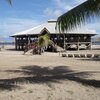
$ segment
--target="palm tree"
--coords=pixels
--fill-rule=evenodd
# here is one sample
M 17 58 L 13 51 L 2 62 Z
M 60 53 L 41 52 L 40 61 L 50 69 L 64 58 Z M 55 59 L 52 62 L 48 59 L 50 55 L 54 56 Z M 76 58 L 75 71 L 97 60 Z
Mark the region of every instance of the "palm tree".
M 50 38 L 48 34 L 43 35 L 39 36 L 37 41 L 27 44 L 24 49 L 24 54 L 28 51 L 32 49 L 32 53 L 34 54 L 38 54 L 36 53 L 40 54 L 46 49 L 47 49 L 49 45 L 51 45 L 55 46 L 52 40 L 50 40 Z
M 48 34 L 43 35 L 39 36 L 37 43 L 38 43 L 38 47 L 40 48 L 40 55 L 42 51 L 43 50 L 45 50 L 43 49 L 48 48 L 49 45 L 53 45 L 54 44 L 52 40 L 50 40 L 50 38 Z
M 12 0 L 7 0 L 10 5 L 12 5 Z
M 47 34 L 43 35 L 42 35 L 38 37 L 38 45 L 41 47 L 46 47 L 48 44 L 49 39 L 49 35 Z
M 89 19 L 92 20 L 93 17 L 100 16 L 100 0 L 87 0 L 87 1 L 72 9 L 67 12 L 59 17 L 58 16 L 56 28 L 58 28 L 60 32 L 62 32 L 70 30 L 77 27 L 78 26 L 84 23 Z

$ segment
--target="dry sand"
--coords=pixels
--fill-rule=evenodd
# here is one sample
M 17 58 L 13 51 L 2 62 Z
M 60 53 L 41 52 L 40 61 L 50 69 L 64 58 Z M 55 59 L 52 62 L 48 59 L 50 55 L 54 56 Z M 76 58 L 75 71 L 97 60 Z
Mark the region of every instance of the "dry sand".
M 41 55 L 32 55 L 28 53 L 24 55 L 22 51 L 6 50 L 2 50 L 0 53 L 0 100 L 100 100 L 100 59 L 85 59 L 67 58 L 63 58 L 57 53 L 45 53 Z M 93 50 L 89 51 L 87 50 L 83 50 L 81 51 L 67 51 L 67 53 L 87 53 L 96 54 L 94 53 L 100 54 L 100 50 Z M 11 47 L 7 46 L 6 49 Z

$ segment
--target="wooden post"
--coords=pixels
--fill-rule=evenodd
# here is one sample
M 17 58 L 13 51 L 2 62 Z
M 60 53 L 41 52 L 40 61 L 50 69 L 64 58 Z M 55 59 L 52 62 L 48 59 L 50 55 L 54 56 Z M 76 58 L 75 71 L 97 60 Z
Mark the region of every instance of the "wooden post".
M 20 51 L 20 36 L 18 39 L 18 47 Z
M 90 50 L 92 50 L 92 45 L 91 36 L 90 39 Z
M 78 52 L 79 50 L 79 36 L 78 34 L 78 38 L 77 47 Z
M 23 50 L 23 38 L 22 36 L 20 40 L 21 50 Z
M 17 37 L 15 37 L 15 48 L 17 51 Z
M 21 42 L 22 46 L 22 51 L 24 47 L 23 48 L 24 44 L 23 38 L 22 36 Z
M 30 36 L 28 36 L 28 44 L 30 44 Z
M 64 50 L 66 50 L 66 43 L 65 38 L 65 34 L 63 34 L 64 38 Z
M 92 40 L 90 43 L 90 50 L 92 50 Z
M 68 44 L 66 44 L 66 50 L 68 50 Z
M 79 41 L 77 45 L 77 49 L 79 52 Z
M 87 46 L 88 51 L 89 50 L 92 50 L 91 45 L 92 47 L 91 37 L 88 37 L 89 40 L 87 41 L 89 42 Z

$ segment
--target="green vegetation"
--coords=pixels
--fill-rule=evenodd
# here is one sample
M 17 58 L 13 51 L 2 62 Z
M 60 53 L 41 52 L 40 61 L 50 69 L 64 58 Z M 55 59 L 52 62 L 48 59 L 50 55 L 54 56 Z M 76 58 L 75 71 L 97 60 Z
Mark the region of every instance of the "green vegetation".
M 38 46 L 42 48 L 47 47 L 49 47 L 47 46 L 53 44 L 53 41 L 51 41 L 49 36 L 50 35 L 47 34 L 39 36 L 38 41 Z
M 71 30 L 74 28 L 75 28 L 80 25 L 84 23 L 89 19 L 92 20 L 93 16 L 95 19 L 95 17 L 100 16 L 100 0 L 87 0 L 87 1 L 72 9 L 67 12 L 59 17 L 58 16 L 56 28 L 58 28 L 60 32 Z

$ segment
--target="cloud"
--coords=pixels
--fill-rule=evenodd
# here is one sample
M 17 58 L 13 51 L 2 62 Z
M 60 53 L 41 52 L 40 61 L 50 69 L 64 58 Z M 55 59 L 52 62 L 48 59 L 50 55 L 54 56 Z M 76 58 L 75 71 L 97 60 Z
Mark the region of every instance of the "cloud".
M 87 32 L 92 32 L 97 34 L 97 37 L 99 35 L 100 37 L 100 20 L 97 21 L 99 22 L 96 21 L 88 23 L 85 24 L 80 27 L 83 31 L 83 32 L 87 30 L 89 31 Z
M 75 0 L 76 3 L 82 3 L 88 0 Z
M 39 24 L 41 23 L 32 19 L 27 19 L 23 18 L 25 19 L 17 18 L 5 18 L 5 20 L 0 19 L 0 31 L 3 33 L 0 33 L 0 39 L 7 39 L 10 35 L 15 33 L 18 32 L 25 30 L 26 30 L 33 27 L 38 25 Z
M 50 16 L 50 18 L 54 18 L 60 16 L 62 14 L 61 10 L 57 9 L 59 10 L 54 10 L 50 8 L 46 8 L 44 11 L 44 13 L 46 16 Z
M 87 0 L 53 0 L 53 1 L 57 7 L 58 8 L 65 10 L 69 10 L 78 5 L 86 1 Z
M 52 2 L 55 6 L 54 7 L 52 6 L 53 7 L 48 7 L 44 10 L 44 14 L 47 16 L 49 17 L 47 18 L 54 18 L 52 17 L 56 18 L 63 14 L 64 13 L 78 5 L 83 2 L 87 0 L 73 0 L 75 1 L 71 0 L 51 0 Z
M 88 23 L 85 27 L 89 28 L 87 29 L 95 30 L 98 35 L 100 35 L 100 21 L 92 23 Z
M 13 18 L 7 18 L 4 20 L 0 20 L 0 30 L 1 30 L 5 33 L 11 33 L 11 34 L 22 30 L 27 29 L 31 27 L 33 27 L 39 24 L 40 23 L 31 19 L 27 19 Z

